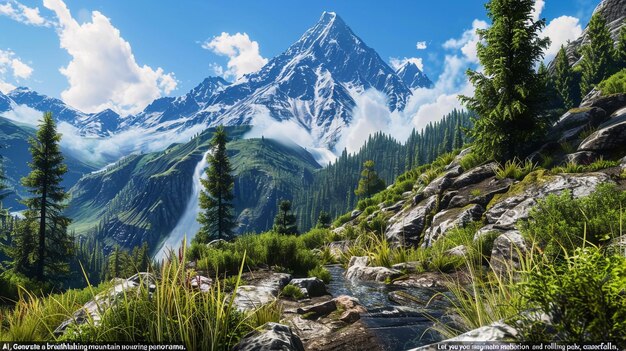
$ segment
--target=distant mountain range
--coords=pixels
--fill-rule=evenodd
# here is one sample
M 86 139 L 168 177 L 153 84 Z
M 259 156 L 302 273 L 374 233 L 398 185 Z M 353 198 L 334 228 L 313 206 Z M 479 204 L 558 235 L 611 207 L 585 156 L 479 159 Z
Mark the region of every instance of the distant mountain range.
M 366 45 L 335 13 L 325 12 L 317 23 L 283 53 L 271 60 L 257 72 L 249 74 L 231 84 L 220 77 L 209 77 L 185 95 L 177 97 L 165 97 L 155 100 L 140 113 L 128 116 L 121 116 L 111 110 L 88 114 L 68 106 L 60 100 L 42 95 L 27 88 L 18 88 L 6 95 L 0 93 L 0 113 L 10 111 L 22 104 L 39 111 L 52 111 L 57 120 L 67 122 L 79 129 L 81 135 L 106 137 L 129 130 L 144 129 L 149 133 L 184 131 L 190 128 L 209 127 L 221 124 L 232 126 L 255 124 L 255 116 L 268 116 L 279 121 L 292 120 L 310 132 L 320 147 L 332 148 L 340 137 L 343 130 L 350 125 L 356 97 L 368 89 L 375 89 L 387 95 L 390 110 L 403 110 L 413 89 L 432 86 L 432 82 L 416 65 L 409 62 L 395 71 L 371 48 Z

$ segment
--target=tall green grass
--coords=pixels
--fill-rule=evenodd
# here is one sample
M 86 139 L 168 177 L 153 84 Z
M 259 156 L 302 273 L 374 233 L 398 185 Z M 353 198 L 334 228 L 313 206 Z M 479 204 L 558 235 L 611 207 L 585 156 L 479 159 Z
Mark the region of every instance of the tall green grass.
M 26 292 L 12 309 L 3 311 L 0 318 L 0 340 L 41 341 L 70 340 L 92 342 L 105 342 L 118 341 L 156 343 L 182 343 L 190 350 L 227 350 L 237 343 L 243 335 L 266 322 L 279 320 L 282 308 L 278 301 L 249 312 L 239 312 L 230 297 L 236 293 L 241 281 L 240 277 L 246 260 L 245 251 L 237 273 L 233 294 L 228 294 L 218 278 L 209 292 L 201 292 L 190 287 L 191 279 L 196 273 L 186 269 L 187 255 L 183 249 L 178 257 L 162 264 L 156 289 L 151 290 L 147 282 L 118 296 L 114 304 L 102 314 L 100 322 L 89 320 L 83 325 L 70 327 L 58 340 L 53 334 L 54 329 L 63 321 L 67 319 L 86 302 L 92 299 L 100 292 L 111 286 L 111 282 L 96 288 L 90 287 L 81 291 L 69 290 L 62 294 L 45 297 L 38 297 Z

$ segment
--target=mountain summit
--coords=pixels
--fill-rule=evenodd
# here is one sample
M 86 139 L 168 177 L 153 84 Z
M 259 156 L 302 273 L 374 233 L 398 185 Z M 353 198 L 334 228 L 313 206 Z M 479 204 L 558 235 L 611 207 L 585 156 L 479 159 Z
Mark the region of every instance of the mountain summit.
M 201 129 L 222 124 L 227 126 L 258 124 L 260 118 L 270 118 L 279 121 L 293 121 L 311 133 L 319 146 L 331 148 L 337 143 L 343 130 L 351 124 L 356 98 L 368 89 L 375 89 L 387 95 L 390 111 L 403 110 L 412 90 L 419 87 L 430 87 L 432 83 L 417 66 L 408 66 L 397 74 L 381 57 L 350 29 L 338 15 L 332 12 L 324 12 L 318 22 L 284 52 L 271 60 L 257 72 L 246 75 L 232 84 L 218 77 L 210 77 L 186 94 L 176 98 L 166 97 L 155 100 L 139 114 L 121 118 L 111 110 L 95 114 L 85 114 L 69 107 L 59 100 L 20 91 L 9 95 L 17 104 L 25 104 L 41 111 L 51 110 L 58 119 L 66 121 L 76 126 L 85 134 L 96 134 L 102 136 L 131 129 L 143 129 L 143 135 L 166 132 L 177 132 L 191 128 Z

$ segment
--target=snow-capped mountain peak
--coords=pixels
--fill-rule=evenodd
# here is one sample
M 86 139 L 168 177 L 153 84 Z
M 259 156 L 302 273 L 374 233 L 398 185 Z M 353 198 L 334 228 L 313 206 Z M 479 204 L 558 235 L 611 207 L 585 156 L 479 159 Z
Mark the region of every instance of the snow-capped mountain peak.
M 431 88 L 433 85 L 432 81 L 426 76 L 414 62 L 407 60 L 404 64 L 397 69 L 396 73 L 402 80 L 410 89 L 423 88 Z

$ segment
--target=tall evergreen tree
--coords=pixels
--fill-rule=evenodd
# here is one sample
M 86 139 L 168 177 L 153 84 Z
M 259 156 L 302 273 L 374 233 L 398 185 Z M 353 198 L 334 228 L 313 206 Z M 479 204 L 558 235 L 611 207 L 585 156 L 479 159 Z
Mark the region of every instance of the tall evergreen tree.
M 492 0 L 486 5 L 488 17 L 492 20 L 492 27 L 476 31 L 481 40 L 477 45 L 478 57 L 484 68 L 484 72 L 468 70 L 467 74 L 475 89 L 474 97 L 461 96 L 462 100 L 467 107 L 478 114 L 470 134 L 474 142 L 474 150 L 486 157 L 501 160 L 512 158 L 526 151 L 529 144 L 539 138 L 545 130 L 546 122 L 540 116 L 541 82 L 534 68 L 543 56 L 543 51 L 549 44 L 549 39 L 540 37 L 540 33 L 545 25 L 545 20 L 534 21 L 532 16 L 535 0 Z
M 207 154 L 207 158 L 209 166 L 206 171 L 207 175 L 207 179 L 202 179 L 201 182 L 204 188 L 200 195 L 199 203 L 202 210 L 198 217 L 198 221 L 202 226 L 195 240 L 201 243 L 207 243 L 213 239 L 226 239 L 232 236 L 235 221 L 232 202 L 233 198 L 234 178 L 232 174 L 232 168 L 227 154 L 226 145 L 228 140 L 227 135 L 223 126 L 218 126 L 211 141 L 212 149 L 212 153 Z
M 587 28 L 587 35 L 589 42 L 581 48 L 582 58 L 580 63 L 582 70 L 582 76 L 580 85 L 582 98 L 593 89 L 595 85 L 611 75 L 615 71 L 614 54 L 614 43 L 607 27 L 605 18 L 599 13 L 595 13 L 592 17 Z
M 568 57 L 564 47 L 562 45 L 555 59 L 555 74 L 554 81 L 557 92 L 564 107 L 570 109 L 577 105 L 578 101 L 578 94 L 576 94 L 575 83 L 575 78 L 573 70 L 569 63 Z
M 282 200 L 279 205 L 279 210 L 274 222 L 274 226 L 273 230 L 279 234 L 297 234 L 298 232 L 296 221 L 296 217 L 291 211 L 292 206 L 291 202 L 287 200 Z
M 625 22 L 620 30 L 619 35 L 618 42 L 616 50 L 615 58 L 617 69 L 621 70 L 622 69 L 626 68 L 626 20 Z
M 56 274 L 67 273 L 74 244 L 66 230 L 71 220 L 61 214 L 66 206 L 67 194 L 61 185 L 62 177 L 67 171 L 59 144 L 62 136 L 56 132 L 56 125 L 50 112 L 44 114 L 43 119 L 39 126 L 36 137 L 29 140 L 32 157 L 32 162 L 28 164 L 32 170 L 28 176 L 21 179 L 22 183 L 34 197 L 22 201 L 27 207 L 23 228 L 23 231 L 17 233 L 21 241 L 27 241 L 36 222 L 37 229 L 34 241 L 36 248 L 29 256 L 33 257 L 33 268 L 35 277 L 40 281 L 51 278 Z
M 363 169 L 361 173 L 361 178 L 359 181 L 357 189 L 355 191 L 355 195 L 367 198 L 385 189 L 385 182 L 378 175 L 374 169 L 375 164 L 373 160 L 368 160 L 363 163 Z
M 325 211 L 321 211 L 318 218 L 316 226 L 318 228 L 329 228 L 332 220 L 329 214 Z

